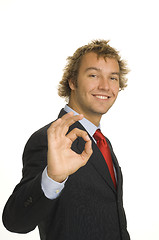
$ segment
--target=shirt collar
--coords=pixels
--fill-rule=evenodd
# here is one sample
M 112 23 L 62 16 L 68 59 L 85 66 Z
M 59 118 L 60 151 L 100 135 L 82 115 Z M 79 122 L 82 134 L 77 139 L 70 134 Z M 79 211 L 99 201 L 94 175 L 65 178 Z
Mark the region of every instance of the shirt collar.
M 79 120 L 79 121 L 84 128 L 86 129 L 89 134 L 93 139 L 94 140 L 93 136 L 96 130 L 100 128 L 100 123 L 98 127 L 96 126 L 91 122 L 85 118 L 81 119 L 83 120 Z M 77 115 L 80 113 L 78 113 L 71 108 L 67 105 L 65 105 L 64 109 L 67 113 L 71 111 L 75 114 L 73 115 Z

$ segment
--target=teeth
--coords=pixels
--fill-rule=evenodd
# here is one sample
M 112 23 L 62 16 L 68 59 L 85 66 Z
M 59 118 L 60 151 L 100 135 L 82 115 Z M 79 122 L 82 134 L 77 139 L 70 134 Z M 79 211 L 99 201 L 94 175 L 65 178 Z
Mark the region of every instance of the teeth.
M 97 98 L 102 99 L 108 99 L 108 97 L 104 96 L 96 96 Z

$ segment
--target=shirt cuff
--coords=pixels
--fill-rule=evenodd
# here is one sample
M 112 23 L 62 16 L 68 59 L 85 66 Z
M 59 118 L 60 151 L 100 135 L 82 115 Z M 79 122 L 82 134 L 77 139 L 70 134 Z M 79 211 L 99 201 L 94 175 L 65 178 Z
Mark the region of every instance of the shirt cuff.
M 44 193 L 47 198 L 52 200 L 57 198 L 60 194 L 64 187 L 65 183 L 66 182 L 68 178 L 64 181 L 61 183 L 55 181 L 48 176 L 47 171 L 47 167 L 46 167 L 43 172 L 42 175 L 41 186 Z

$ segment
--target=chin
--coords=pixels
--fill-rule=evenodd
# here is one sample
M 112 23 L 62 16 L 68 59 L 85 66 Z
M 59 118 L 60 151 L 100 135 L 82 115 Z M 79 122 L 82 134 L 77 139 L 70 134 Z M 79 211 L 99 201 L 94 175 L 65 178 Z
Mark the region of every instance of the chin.
M 94 113 L 98 114 L 96 115 L 101 115 L 101 116 L 105 114 L 106 112 L 107 114 L 107 112 L 110 108 L 109 109 L 99 110 L 99 109 L 94 111 Z
M 110 106 L 106 108 L 102 107 L 104 108 L 97 107 L 99 108 L 96 109 L 98 113 L 103 114 L 104 114 L 112 107 Z

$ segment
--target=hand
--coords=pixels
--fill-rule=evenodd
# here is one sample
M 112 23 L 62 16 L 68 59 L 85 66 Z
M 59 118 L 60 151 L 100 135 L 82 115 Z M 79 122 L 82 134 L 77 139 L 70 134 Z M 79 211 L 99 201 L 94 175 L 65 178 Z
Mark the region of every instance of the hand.
M 60 118 L 53 123 L 52 124 L 49 128 L 47 132 L 48 138 L 48 163 L 47 172 L 49 177 L 58 182 L 62 182 L 63 181 L 70 175 L 77 171 L 78 169 L 86 164 L 92 153 L 92 150 L 91 141 L 87 133 L 87 132 L 84 131 L 77 128 L 73 129 L 72 131 L 67 134 L 68 130 L 71 125 L 77 121 L 81 120 L 83 117 L 83 115 L 78 115 L 74 116 L 72 111 L 71 112 L 66 114 L 61 118 Z M 84 151 L 80 154 L 75 153 L 71 148 L 72 143 L 74 142 L 77 137 L 82 137 L 86 143 L 85 142 L 85 147 Z

